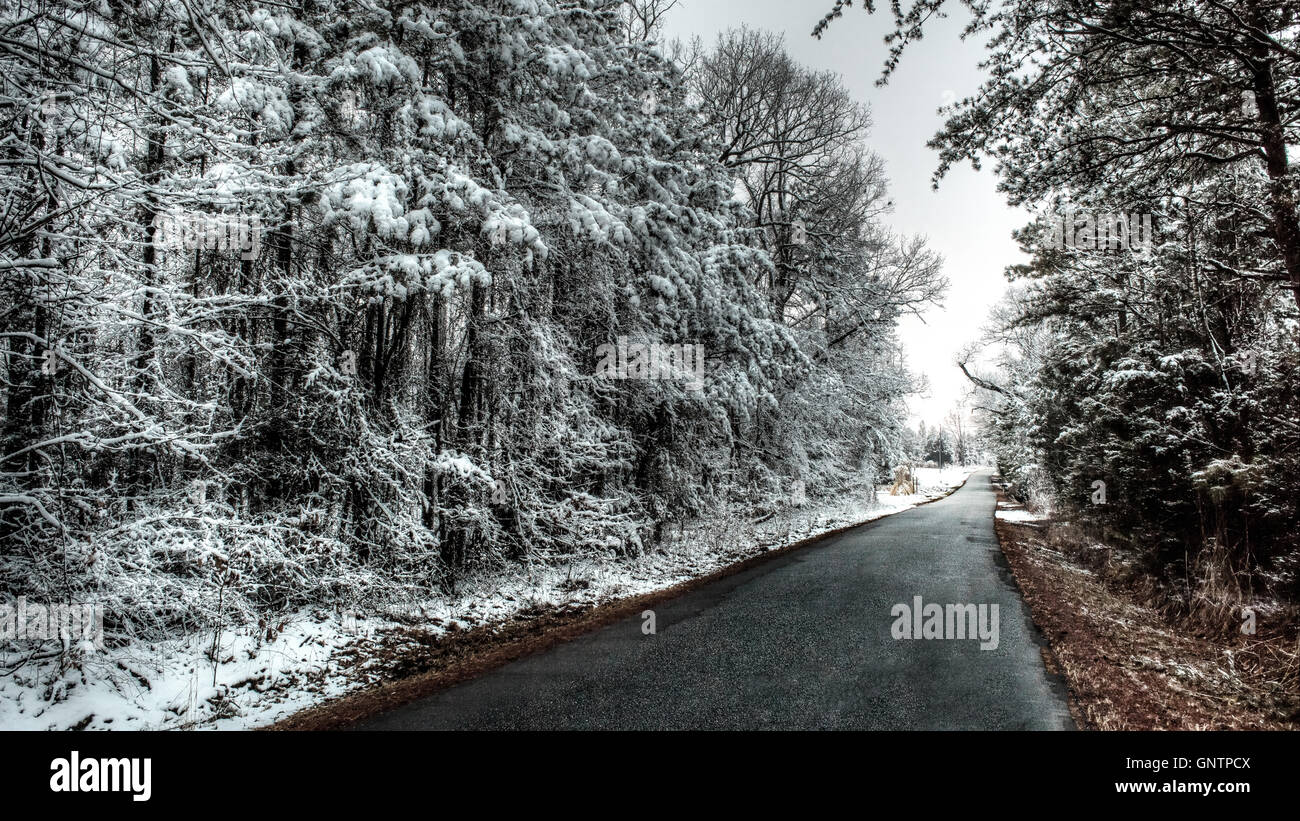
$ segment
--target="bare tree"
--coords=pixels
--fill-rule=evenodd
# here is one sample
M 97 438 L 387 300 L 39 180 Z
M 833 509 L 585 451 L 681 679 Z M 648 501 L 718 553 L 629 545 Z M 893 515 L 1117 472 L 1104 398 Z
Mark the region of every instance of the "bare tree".
M 664 16 L 679 4 L 679 0 L 625 0 L 624 7 L 626 37 L 630 42 L 656 40 L 661 35 Z

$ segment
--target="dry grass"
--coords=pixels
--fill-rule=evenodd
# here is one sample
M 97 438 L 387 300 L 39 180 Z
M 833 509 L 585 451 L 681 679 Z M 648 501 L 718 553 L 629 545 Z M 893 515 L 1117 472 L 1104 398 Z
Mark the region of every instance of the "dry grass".
M 1030 524 L 997 520 L 996 528 L 1003 550 L 1039 626 L 1051 645 L 1052 663 L 1070 682 L 1072 714 L 1080 727 L 1110 730 L 1192 729 L 1300 729 L 1300 650 L 1297 646 L 1294 621 L 1271 619 L 1269 631 L 1250 636 L 1212 624 L 1216 612 L 1240 625 L 1239 613 L 1227 596 L 1178 619 L 1159 608 L 1160 590 L 1117 551 L 1090 542 L 1075 528 L 1049 522 Z

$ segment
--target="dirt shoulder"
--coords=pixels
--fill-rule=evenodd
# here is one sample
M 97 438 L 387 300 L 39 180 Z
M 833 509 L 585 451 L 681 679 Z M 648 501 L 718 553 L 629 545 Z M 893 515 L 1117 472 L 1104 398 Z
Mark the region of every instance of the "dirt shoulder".
M 1074 559 L 1082 548 L 1073 532 L 1050 521 L 1020 522 L 998 519 L 995 526 L 1003 551 L 1035 621 L 1051 646 L 1047 665 L 1062 674 L 1070 686 L 1070 710 L 1079 728 L 1111 730 L 1300 729 L 1300 660 L 1294 636 L 1204 636 L 1169 621 L 1156 610 L 1143 604 L 1120 582 Z M 999 493 L 999 508 L 1016 506 Z
M 269 730 L 328 730 L 344 728 L 368 717 L 402 706 L 526 656 L 591 632 L 616 621 L 631 618 L 657 604 L 748 569 L 811 546 L 868 523 L 859 523 L 827 531 L 781 548 L 760 553 L 716 571 L 655 592 L 622 598 L 592 607 L 528 611 L 507 622 L 437 635 L 415 628 L 389 632 L 369 642 L 361 642 L 344 656 L 343 663 L 372 677 L 377 675 L 383 682 L 305 710 L 262 729 Z M 945 497 L 963 487 L 964 483 L 916 506 L 924 505 Z

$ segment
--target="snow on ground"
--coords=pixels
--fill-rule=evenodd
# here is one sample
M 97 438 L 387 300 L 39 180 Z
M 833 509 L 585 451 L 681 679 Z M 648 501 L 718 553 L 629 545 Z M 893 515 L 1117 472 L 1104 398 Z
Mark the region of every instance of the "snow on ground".
M 1032 512 L 1025 509 L 1003 509 L 999 508 L 996 513 L 996 517 L 1003 520 L 1020 523 L 1030 523 L 1047 520 L 1046 514 Z
M 1032 511 L 1021 505 L 1004 501 L 999 501 L 996 513 L 996 518 L 1006 521 L 1018 523 L 1031 524 L 1047 520 L 1050 512 L 1044 511 Z
M 742 560 L 830 530 L 881 518 L 939 497 L 965 481 L 972 469 L 920 469 L 916 494 L 889 496 L 889 486 L 879 487 L 876 498 L 846 498 L 832 505 L 798 508 L 762 521 L 706 521 L 669 536 L 665 549 L 633 559 L 611 555 L 556 565 L 523 565 L 508 573 L 464 580 L 456 596 L 444 596 L 400 611 L 339 613 L 319 608 L 300 611 L 270 625 L 228 628 L 216 639 L 212 630 L 162 642 L 96 652 L 84 665 L 58 674 L 57 658 L 33 659 L 11 654 L 0 661 L 0 727 L 16 730 L 91 729 L 238 729 L 262 726 L 369 683 L 344 657 L 366 647 L 366 638 L 405 625 L 416 625 L 435 634 L 507 621 L 520 614 L 556 607 L 584 607 L 667 588 Z M 216 645 L 220 664 L 210 661 Z

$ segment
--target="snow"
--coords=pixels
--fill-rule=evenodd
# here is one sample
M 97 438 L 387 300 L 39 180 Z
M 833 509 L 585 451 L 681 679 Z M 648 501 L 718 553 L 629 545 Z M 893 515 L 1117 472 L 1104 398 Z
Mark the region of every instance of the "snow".
M 882 466 L 971 454 L 960 429 L 925 437 L 903 427 L 904 397 L 922 386 L 900 356 L 896 312 L 933 303 L 943 282 L 921 245 L 897 245 L 883 221 L 884 174 L 851 167 L 865 122 L 836 79 L 789 65 L 804 81 L 846 103 L 831 141 L 786 141 L 774 168 L 808 192 L 857 204 L 806 215 L 813 240 L 793 268 L 778 270 L 762 226 L 779 217 L 760 197 L 727 198 L 766 171 L 721 163 L 713 145 L 729 93 L 692 101 L 694 80 L 648 43 L 627 41 L 612 3 L 566 5 L 536 0 L 472 0 L 443 7 L 361 8 L 342 28 L 331 8 L 203 10 L 201 48 L 168 37 L 187 12 L 122 22 L 103 8 L 56 2 L 15 23 L 10 39 L 50 62 L 10 61 L 14 110 L 41 130 L 4 173 L 19 221 L 40 235 L 41 248 L 0 257 L 15 304 L 5 381 L 11 394 L 49 397 L 49 411 L 13 419 L 5 458 L 24 469 L 0 471 L 0 511 L 9 539 L 0 555 L 6 594 L 94 597 L 108 614 L 106 649 L 95 653 L 0 643 L 0 721 L 20 727 L 250 726 L 374 679 L 351 661 L 402 623 L 432 629 L 497 623 L 537 607 L 589 604 L 670 585 L 827 529 L 880 517 L 929 499 L 956 479 L 954 472 L 923 471 L 916 495 L 879 497 L 867 484 Z M 597 379 L 591 353 L 623 336 L 703 353 L 688 379 Z M 250 250 L 223 228 L 177 243 L 140 216 L 249 229 Z M 756 119 L 753 137 L 779 137 L 770 118 Z
M 966 481 L 971 468 L 919 469 L 916 494 L 890 496 L 888 486 L 879 487 L 875 504 L 865 497 L 814 509 L 795 508 L 762 522 L 705 521 L 685 529 L 665 549 L 630 560 L 610 553 L 551 565 L 533 564 L 505 573 L 465 578 L 456 594 L 384 612 L 338 612 L 315 608 L 301 610 L 273 623 L 195 633 L 178 639 L 97 652 L 81 667 L 58 676 L 54 658 L 21 665 L 17 656 L 0 660 L 13 674 L 0 678 L 0 725 L 10 730 L 115 729 L 243 729 L 268 725 L 306 708 L 375 682 L 363 668 L 348 664 L 349 651 L 363 655 L 376 636 L 399 627 L 417 625 L 435 634 L 504 622 L 527 610 L 593 605 L 663 589 L 820 533 L 893 515 L 939 497 Z M 447 452 L 438 458 L 449 468 L 482 477 L 482 471 L 466 456 Z M 213 647 L 219 647 L 220 665 L 211 661 Z M 45 696 L 52 677 L 55 681 L 52 700 Z
M 1039 509 L 1031 510 L 1020 504 L 1008 501 L 999 501 L 996 513 L 996 519 L 1017 523 L 1033 523 L 1045 521 L 1050 518 L 1050 511 L 1046 509 Z
M 409 228 L 408 221 L 403 217 L 409 187 L 402 177 L 375 163 L 357 163 L 340 168 L 335 173 L 335 181 L 327 187 L 320 202 L 327 221 L 346 220 L 354 231 L 363 232 L 371 226 L 380 237 L 406 238 Z
M 221 93 L 216 102 L 216 108 L 229 114 L 241 114 L 257 117 L 271 135 L 283 135 L 289 132 L 293 124 L 293 110 L 284 89 L 249 78 L 233 78 L 230 87 Z
M 996 518 L 1006 521 L 1021 523 L 1026 523 L 1043 521 L 1047 519 L 1046 514 L 1039 513 L 1035 513 L 1025 509 L 1005 509 L 999 508 L 996 513 Z
M 428 96 L 418 99 L 413 109 L 408 109 L 417 124 L 419 135 L 438 140 L 450 142 L 473 134 L 473 128 L 462 119 L 456 116 L 443 100 Z

